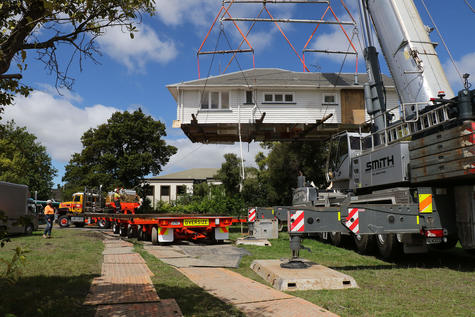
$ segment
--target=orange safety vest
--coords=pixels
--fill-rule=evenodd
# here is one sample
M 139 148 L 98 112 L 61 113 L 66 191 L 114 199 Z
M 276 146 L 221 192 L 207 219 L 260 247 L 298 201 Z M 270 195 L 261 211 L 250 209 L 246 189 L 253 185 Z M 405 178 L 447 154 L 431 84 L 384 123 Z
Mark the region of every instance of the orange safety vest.
M 53 215 L 54 213 L 54 208 L 48 205 L 44 208 L 44 214 L 47 215 Z

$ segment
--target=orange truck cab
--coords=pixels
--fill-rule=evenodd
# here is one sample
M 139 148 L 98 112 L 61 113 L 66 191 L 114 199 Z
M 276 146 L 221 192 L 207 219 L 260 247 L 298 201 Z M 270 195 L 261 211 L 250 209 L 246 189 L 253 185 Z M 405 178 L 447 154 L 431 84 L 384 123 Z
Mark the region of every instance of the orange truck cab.
M 84 209 L 83 207 L 92 207 L 96 205 L 99 201 L 99 195 L 97 194 L 92 194 L 88 193 L 86 201 L 84 199 L 85 196 L 83 192 L 78 192 L 73 194 L 73 198 L 72 201 L 64 202 L 60 203 L 59 208 L 62 209 L 66 209 L 70 212 L 77 213 L 82 213 Z

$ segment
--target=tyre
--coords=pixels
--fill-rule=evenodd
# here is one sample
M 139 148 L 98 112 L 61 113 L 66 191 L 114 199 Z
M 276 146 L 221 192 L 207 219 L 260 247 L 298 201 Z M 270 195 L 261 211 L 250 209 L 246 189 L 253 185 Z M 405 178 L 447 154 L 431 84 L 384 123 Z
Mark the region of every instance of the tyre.
M 25 226 L 24 233 L 27 235 L 31 235 L 33 233 L 34 229 L 34 225 L 30 223 L 26 225 Z
M 376 240 L 374 235 L 354 235 L 354 240 L 357 252 L 361 254 L 369 254 L 373 253 L 376 249 Z
M 141 226 L 139 226 L 137 236 L 137 240 L 140 241 L 144 240 L 145 239 L 143 230 Z
M 134 238 L 138 236 L 138 231 L 136 226 L 130 226 L 127 231 L 127 237 L 130 238 Z
M 120 225 L 118 223 L 114 222 L 112 226 L 112 230 L 114 234 L 119 234 L 120 229 Z
M 102 219 L 98 221 L 98 224 L 99 228 L 104 229 L 106 229 L 110 227 L 110 222 L 107 220 Z
M 335 246 L 340 246 L 342 241 L 341 233 L 339 232 L 330 232 L 329 235 L 329 239 L 331 244 Z
M 388 260 L 396 258 L 402 254 L 402 243 L 398 242 L 396 234 L 380 234 L 376 236 L 377 247 L 379 254 L 383 259 Z
M 152 226 L 151 239 L 153 245 L 157 245 L 159 244 L 158 235 L 158 228 L 154 226 L 153 228 Z
M 127 227 L 123 226 L 124 225 L 119 225 L 119 235 L 123 237 L 126 237 L 127 235 Z
M 68 216 L 64 215 L 63 215 L 58 218 L 58 225 L 59 223 L 60 227 L 65 228 L 70 226 L 70 221 Z

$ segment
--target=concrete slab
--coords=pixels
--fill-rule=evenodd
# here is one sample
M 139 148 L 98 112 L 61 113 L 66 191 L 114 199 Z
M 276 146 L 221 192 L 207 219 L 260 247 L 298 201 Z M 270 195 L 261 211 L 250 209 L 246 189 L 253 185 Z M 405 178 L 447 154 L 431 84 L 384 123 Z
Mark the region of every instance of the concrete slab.
M 118 248 L 112 247 L 106 247 L 103 252 L 102 254 L 104 255 L 113 254 L 119 254 L 136 253 L 133 251 L 133 247 L 116 247 Z
M 300 298 L 295 297 L 290 299 L 284 299 L 272 301 L 267 301 L 241 304 L 237 304 L 236 307 L 250 317 L 301 317 L 305 316 L 320 317 L 336 317 L 339 316 L 326 310 L 316 305 L 310 303 Z
M 242 248 L 239 248 L 235 246 L 230 244 L 224 245 L 182 245 L 177 247 L 180 249 L 186 254 L 193 257 L 198 257 L 203 259 L 205 258 L 212 257 L 218 255 L 250 255 L 249 251 Z
M 161 258 L 161 261 L 178 268 L 197 267 L 210 267 L 217 268 L 221 267 L 238 268 L 242 256 L 236 255 L 223 255 L 221 256 L 215 256 L 211 258 L 205 259 L 188 257 L 174 258 Z
M 176 251 L 174 248 L 168 247 L 150 247 L 146 246 L 148 247 L 144 247 L 145 250 L 156 257 L 160 259 L 169 258 L 178 258 L 187 257 L 189 256 L 181 252 Z
M 314 264 L 305 269 L 289 269 L 281 268 L 279 264 L 286 262 L 286 260 L 256 260 L 252 262 L 250 267 L 260 276 L 269 283 L 276 289 L 283 291 L 306 290 L 336 289 L 357 288 L 358 286 L 355 280 L 350 276 L 321 265 Z
M 264 239 L 254 239 L 238 238 L 235 244 L 238 245 L 245 245 L 264 246 L 271 246 L 271 244 L 268 240 Z
M 178 270 L 203 289 L 224 301 L 232 305 L 276 300 L 294 298 L 294 297 L 252 280 L 232 271 L 221 268 L 194 268 L 179 268 Z

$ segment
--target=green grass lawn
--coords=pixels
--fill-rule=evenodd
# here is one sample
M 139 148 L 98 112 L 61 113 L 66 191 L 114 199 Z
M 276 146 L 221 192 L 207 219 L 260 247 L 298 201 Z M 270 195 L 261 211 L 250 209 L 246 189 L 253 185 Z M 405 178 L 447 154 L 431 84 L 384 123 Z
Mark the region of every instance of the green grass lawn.
M 360 288 L 343 290 L 297 291 L 288 293 L 305 299 L 342 316 L 475 316 L 475 257 L 466 254 L 460 247 L 450 251 L 432 252 L 428 254 L 405 256 L 394 263 L 385 262 L 373 256 L 363 256 L 350 249 L 340 248 L 311 239 L 306 239 L 303 244 L 311 248 L 312 252 L 301 251 L 301 257 L 326 266 L 354 277 Z M 239 268 L 234 270 L 239 273 L 262 283 L 268 284 L 248 267 L 254 259 L 270 259 L 289 258 L 290 252 L 287 233 L 280 233 L 280 240 L 271 240 L 272 247 L 242 246 L 250 251 L 252 255 L 244 257 Z M 234 239 L 241 235 L 233 232 L 230 236 Z
M 101 274 L 102 253 L 103 247 L 100 234 L 73 229 L 60 229 L 56 227 L 53 230 L 53 239 L 42 239 L 42 232 L 38 231 L 30 236 L 14 236 L 6 246 L 0 250 L 0 258 L 5 259 L 11 258 L 14 249 L 19 246 L 31 250 L 26 255 L 26 263 L 22 268 L 22 272 L 18 280 L 13 285 L 4 279 L 0 278 L 0 316 L 4 316 L 9 313 L 18 316 L 94 316 L 96 308 L 81 306 L 89 290 L 90 284 L 93 278 Z M 5 269 L 4 264 L 0 268 L 0 277 Z

